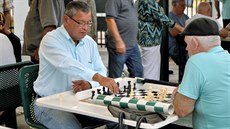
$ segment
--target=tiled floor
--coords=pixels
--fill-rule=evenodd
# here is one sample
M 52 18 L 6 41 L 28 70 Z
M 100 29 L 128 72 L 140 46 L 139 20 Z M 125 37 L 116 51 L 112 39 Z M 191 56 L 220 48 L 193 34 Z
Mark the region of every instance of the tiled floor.
M 17 108 L 17 113 L 18 113 L 17 115 L 18 129 L 30 129 L 28 125 L 25 122 L 24 116 L 22 110 L 23 110 L 22 107 L 18 107 L 20 108 Z M 169 68 L 171 71 L 172 69 L 174 73 L 170 75 L 169 76 L 169 80 L 172 82 L 177 82 L 178 80 L 178 68 L 176 64 L 172 61 L 170 59 L 169 64 Z M 100 47 L 100 53 L 103 61 L 105 65 L 106 67 L 108 63 L 108 58 L 106 49 L 103 48 L 102 50 Z M 184 118 L 183 121 L 183 123 L 179 122 L 181 121 L 176 122 L 176 124 L 189 126 L 190 128 L 191 124 L 191 119 L 189 118 Z M 171 129 L 171 126 L 170 127 Z M 0 128 L 1 129 L 1 126 Z

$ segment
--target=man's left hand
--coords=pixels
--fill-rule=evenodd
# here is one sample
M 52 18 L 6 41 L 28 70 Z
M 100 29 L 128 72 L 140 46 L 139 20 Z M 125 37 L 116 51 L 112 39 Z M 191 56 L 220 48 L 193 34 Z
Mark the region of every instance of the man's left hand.
M 75 93 L 80 91 L 90 89 L 91 88 L 91 84 L 87 81 L 81 80 L 76 80 L 71 82 L 73 83 L 72 88 Z

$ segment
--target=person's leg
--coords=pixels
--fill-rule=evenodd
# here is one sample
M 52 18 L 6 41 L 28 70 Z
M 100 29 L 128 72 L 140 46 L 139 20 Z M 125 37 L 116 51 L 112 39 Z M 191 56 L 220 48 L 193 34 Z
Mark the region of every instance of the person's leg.
M 81 125 L 75 116 L 71 113 L 58 110 L 51 109 L 43 107 L 37 106 L 35 103 L 34 106 L 34 111 L 37 118 L 39 122 L 43 124 L 45 126 L 50 129 L 58 129 L 56 128 L 63 129 L 82 129 Z
M 142 62 L 144 71 L 143 73 L 144 75 L 142 76 L 146 79 L 159 80 L 160 78 L 160 68 L 161 60 L 160 49 L 160 45 L 156 46 L 150 47 L 141 47 L 142 58 Z
M 170 56 L 172 60 L 178 65 L 179 65 L 179 61 L 178 56 L 179 58 L 179 52 L 177 47 L 176 44 L 172 46 L 169 48 L 169 58 Z
M 124 66 L 125 60 L 126 60 L 126 56 L 124 55 L 118 55 L 116 51 L 116 49 L 111 48 L 107 47 L 109 57 L 108 68 L 109 73 L 109 77 L 114 78 L 116 78 L 121 77 Z
M 138 45 L 135 46 L 135 47 L 129 50 L 126 50 L 126 58 L 127 56 L 126 64 L 128 68 L 129 74 L 130 72 L 129 76 L 132 77 L 143 77 L 143 68 L 141 58 L 140 51 Z

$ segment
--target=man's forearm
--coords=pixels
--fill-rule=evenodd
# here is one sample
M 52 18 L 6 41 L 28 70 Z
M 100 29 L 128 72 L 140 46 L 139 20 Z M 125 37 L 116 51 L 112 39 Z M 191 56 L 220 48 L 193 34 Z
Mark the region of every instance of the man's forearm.
M 112 18 L 106 18 L 106 22 L 107 22 L 108 29 L 112 35 L 115 41 L 116 42 L 120 42 L 122 39 L 118 30 L 118 28 L 114 19 Z
M 43 36 L 47 34 L 48 32 L 53 30 L 57 28 L 56 27 L 55 25 L 49 25 L 45 27 L 43 31 Z

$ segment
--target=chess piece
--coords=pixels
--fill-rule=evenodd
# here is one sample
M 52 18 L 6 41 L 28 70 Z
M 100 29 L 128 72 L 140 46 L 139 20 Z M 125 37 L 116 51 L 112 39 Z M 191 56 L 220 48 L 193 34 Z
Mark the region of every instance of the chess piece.
M 124 84 L 124 88 L 123 92 L 126 92 L 126 86 Z
M 153 101 L 154 99 L 154 97 L 152 93 L 152 86 L 150 85 L 149 84 L 147 96 L 146 96 L 143 98 L 147 101 Z
M 127 95 L 131 94 L 130 93 L 131 89 L 131 81 L 128 81 L 128 82 Z M 128 97 L 129 96 L 127 96 L 127 97 Z
M 97 94 L 101 94 L 101 89 L 97 89 Z
M 164 90 L 163 94 L 163 98 L 166 98 L 168 93 L 168 89 L 167 86 Z
M 117 82 L 117 83 L 119 90 L 119 94 L 121 92 L 119 82 Z
M 107 89 L 107 95 L 111 95 L 111 93 L 108 87 Z
M 158 101 L 162 102 L 164 100 L 163 95 L 163 90 L 164 89 L 160 88 L 157 94 Z
M 134 92 L 132 88 L 129 95 L 130 98 L 134 98 Z
M 106 95 L 105 87 L 102 87 L 103 95 Z
M 136 90 L 136 83 L 132 84 L 134 85 L 133 90 Z
M 117 82 L 118 88 L 119 86 L 119 82 Z
M 91 98 L 92 100 L 95 94 L 95 91 L 92 91 L 92 95 Z

